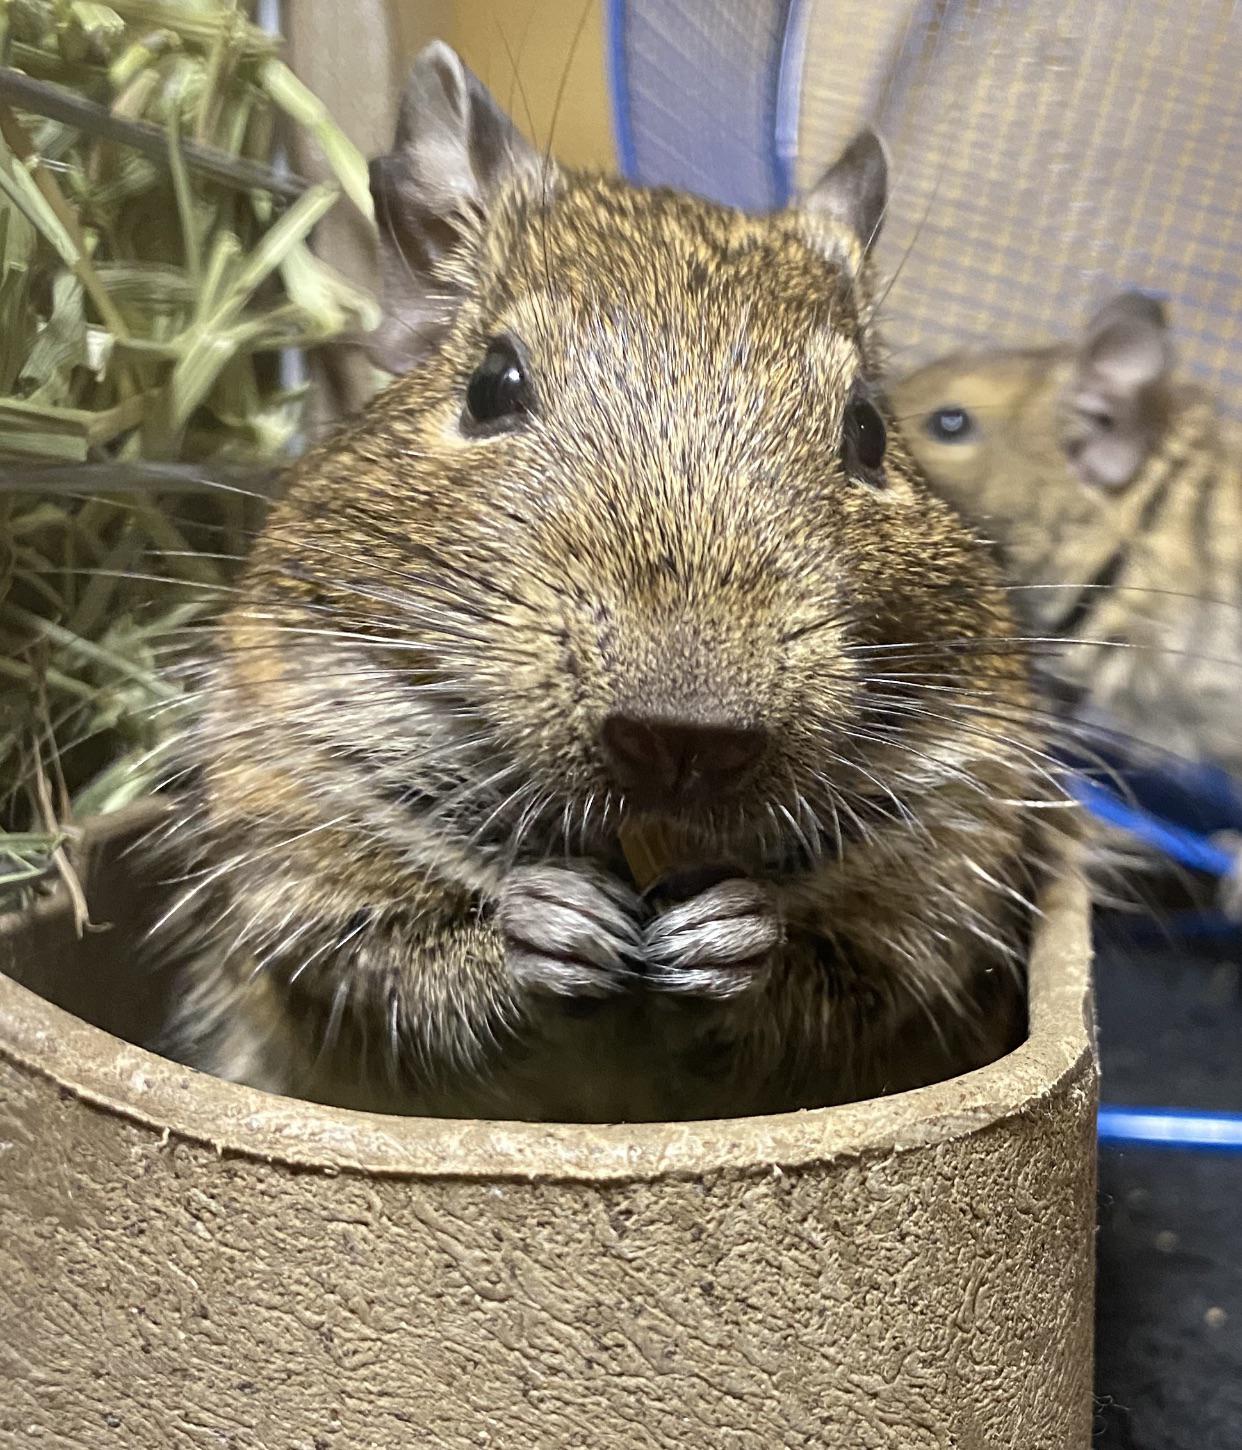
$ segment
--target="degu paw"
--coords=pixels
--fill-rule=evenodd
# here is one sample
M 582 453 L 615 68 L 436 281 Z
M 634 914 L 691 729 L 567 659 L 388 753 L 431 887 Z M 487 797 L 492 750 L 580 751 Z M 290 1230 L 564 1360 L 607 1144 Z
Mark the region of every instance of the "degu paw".
M 495 919 L 505 943 L 509 969 L 515 981 L 526 990 L 566 997 L 601 998 L 625 989 L 635 978 L 642 938 L 635 923 L 639 908 L 637 899 L 623 884 L 591 866 L 577 863 L 556 866 L 544 864 L 514 869 L 507 877 L 497 902 Z
M 664 912 L 648 925 L 642 942 L 647 984 L 655 990 L 725 1001 L 763 985 L 775 951 L 784 939 L 784 929 L 772 891 L 760 882 L 731 878 Z

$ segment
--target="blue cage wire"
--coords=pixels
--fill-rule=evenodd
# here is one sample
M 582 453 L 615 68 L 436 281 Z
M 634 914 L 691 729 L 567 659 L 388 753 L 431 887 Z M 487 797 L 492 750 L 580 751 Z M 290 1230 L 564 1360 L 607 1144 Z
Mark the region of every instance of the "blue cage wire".
M 821 67 L 845 67 L 857 61 L 851 39 L 865 55 L 864 37 L 845 32 L 835 54 L 807 54 L 825 30 L 815 0 L 722 0 L 692 5 L 672 0 L 607 0 L 607 49 L 618 157 L 624 175 L 642 185 L 671 185 L 744 210 L 763 212 L 786 205 L 798 188 L 799 142 L 807 128 L 802 112 L 805 81 Z M 1119 763 L 1122 789 L 1084 770 L 1073 777 L 1075 793 L 1097 818 L 1127 831 L 1187 869 L 1219 876 L 1233 869 L 1233 857 L 1211 839 L 1218 830 L 1242 831 L 1242 785 L 1216 769 L 1184 765 L 1134 771 Z M 869 53 L 887 59 L 888 71 L 877 83 L 856 88 L 865 110 L 882 125 L 896 124 L 905 98 L 937 49 L 971 44 L 971 24 L 1022 11 L 1022 0 L 913 1 L 907 6 L 886 6 L 896 18 Z M 1100 1133 L 1102 1141 L 1242 1150 L 1242 1117 L 1161 1109 L 1101 1108 Z M 1186 933 L 1216 933 L 1236 930 L 1221 918 L 1190 915 L 1178 923 Z M 1217 16 L 1211 0 L 1199 0 L 1195 20 L 1209 26 Z

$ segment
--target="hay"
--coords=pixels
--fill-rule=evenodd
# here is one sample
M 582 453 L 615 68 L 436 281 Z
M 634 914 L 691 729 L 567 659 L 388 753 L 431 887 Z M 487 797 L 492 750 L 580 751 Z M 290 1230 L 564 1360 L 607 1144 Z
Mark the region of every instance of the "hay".
M 262 508 L 262 483 L 297 444 L 304 389 L 281 372 L 281 352 L 316 347 L 375 325 L 374 303 L 315 258 L 307 245 L 311 230 L 342 195 L 370 217 L 365 162 L 279 58 L 278 44 L 226 0 L 112 0 L 9 0 L 0 18 L 0 580 L 0 894 L 67 872 L 62 848 L 74 818 L 115 809 L 153 787 L 161 749 L 185 708 L 185 683 L 165 661 L 193 644 L 217 608 Z M 336 180 L 310 187 L 274 165 L 281 124 L 312 131 Z

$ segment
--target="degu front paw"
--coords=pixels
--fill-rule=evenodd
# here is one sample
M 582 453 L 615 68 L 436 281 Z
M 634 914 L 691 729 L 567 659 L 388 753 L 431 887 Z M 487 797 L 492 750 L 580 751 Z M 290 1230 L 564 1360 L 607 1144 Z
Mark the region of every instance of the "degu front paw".
M 647 927 L 642 944 L 647 983 L 656 990 L 725 1001 L 763 985 L 775 951 L 784 939 L 784 930 L 773 891 L 762 883 L 738 878 L 721 882 L 656 917 Z
M 622 883 L 587 864 L 570 863 L 556 866 L 543 864 L 513 869 L 504 882 L 496 907 L 496 922 L 505 942 L 509 969 L 515 981 L 526 990 L 568 997 L 602 997 L 619 992 L 634 980 L 642 940 L 636 921 L 639 909 L 637 898 Z

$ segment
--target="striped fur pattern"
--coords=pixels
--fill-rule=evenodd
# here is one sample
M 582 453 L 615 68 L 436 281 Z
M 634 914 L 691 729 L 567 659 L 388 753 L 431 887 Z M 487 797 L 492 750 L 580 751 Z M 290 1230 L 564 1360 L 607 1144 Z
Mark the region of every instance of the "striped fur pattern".
M 377 198 L 393 207 L 387 354 L 408 369 L 356 424 L 297 464 L 222 626 L 208 704 L 191 743 L 197 780 L 172 844 L 197 853 L 189 886 L 169 922 L 194 934 L 178 1052 L 219 1074 L 282 1092 L 386 1111 L 574 1120 L 685 1118 L 780 1110 L 903 1089 L 989 1061 L 1021 1036 L 1023 954 L 1054 790 L 1030 715 L 1029 672 L 989 552 L 926 487 L 895 435 L 880 467 L 864 471 L 846 445 L 846 413 L 859 395 L 887 412 L 866 317 L 866 249 L 882 212 L 876 147 L 864 147 L 805 207 L 769 218 L 746 217 L 692 198 L 559 171 L 529 156 L 452 54 L 438 46 L 422 60 L 395 152 L 378 171 Z M 617 708 L 670 719 L 729 721 L 767 732 L 763 758 L 740 786 L 716 799 L 636 803 L 619 787 L 600 744 L 602 721 Z M 658 820 L 690 857 L 728 869 L 687 900 L 639 899 L 618 847 L 618 830 L 633 819 Z M 498 333 L 521 339 L 534 401 L 515 427 L 482 438 L 463 428 L 463 399 L 473 372 Z M 436 145 L 419 150 L 423 117 L 437 118 Z M 442 199 L 468 183 L 469 205 Z
M 1100 743 L 1141 746 L 1242 772 L 1242 562 L 1242 449 L 1208 396 L 1173 379 L 1164 314 L 1146 299 L 1126 294 L 1103 308 L 1074 345 L 949 357 L 918 371 L 895 387 L 894 404 L 913 453 L 934 484 L 1000 546 L 1016 606 L 1031 630 L 1049 641 L 1039 654 L 1057 708 L 1097 730 Z M 1108 441 L 1118 466 L 1092 468 L 1092 438 Z M 1107 386 L 1100 386 L 1101 364 L 1112 370 Z

